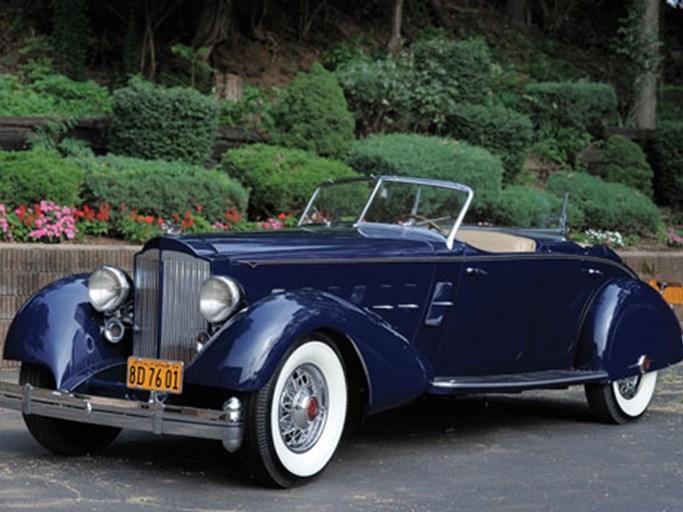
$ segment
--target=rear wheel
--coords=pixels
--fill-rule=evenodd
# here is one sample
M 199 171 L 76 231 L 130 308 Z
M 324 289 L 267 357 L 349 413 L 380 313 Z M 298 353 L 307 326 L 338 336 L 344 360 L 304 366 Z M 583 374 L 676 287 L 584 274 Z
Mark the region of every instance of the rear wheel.
M 248 402 L 246 440 L 242 454 L 248 467 L 255 478 L 265 484 L 286 487 L 319 474 L 331 460 L 340 441 L 346 418 L 347 408 L 347 384 L 342 360 L 331 339 L 322 333 L 317 333 L 302 339 L 286 357 L 267 385 L 250 396 Z
M 120 433 L 120 428 L 101 426 L 29 414 L 23 417 L 28 429 L 36 441 L 46 448 L 58 454 L 67 455 L 77 455 L 104 450 Z M 31 364 L 23 363 L 20 372 L 20 384 L 29 383 L 36 387 L 55 389 L 54 379 L 50 371 L 43 367 Z
M 657 378 L 657 371 L 626 378 L 607 384 L 596 384 L 586 385 L 585 391 L 589 407 L 593 413 L 599 420 L 607 423 L 622 424 L 642 416 L 647 409 L 654 394 Z

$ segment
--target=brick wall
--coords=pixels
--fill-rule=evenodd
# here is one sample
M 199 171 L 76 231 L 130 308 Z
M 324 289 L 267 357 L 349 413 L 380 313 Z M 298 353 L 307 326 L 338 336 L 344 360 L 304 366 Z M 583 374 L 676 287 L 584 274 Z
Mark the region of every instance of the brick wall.
M 49 283 L 65 276 L 80 273 L 89 273 L 100 264 L 111 264 L 132 272 L 134 254 L 141 248 L 136 246 L 106 245 L 74 245 L 10 244 L 2 243 L 0 247 L 0 366 L 2 366 L 2 349 L 9 325 L 16 311 L 34 292 Z M 5 362 L 5 366 L 12 363 Z
M 106 245 L 72 245 L 8 244 L 2 243 L 0 247 L 0 357 L 7 330 L 15 312 L 32 293 L 49 283 L 64 276 L 79 273 L 89 273 L 100 264 L 111 264 L 132 272 L 133 256 L 140 248 L 136 246 Z M 646 280 L 654 277 L 660 280 L 683 282 L 683 251 L 678 252 L 637 252 L 623 254 L 624 260 Z M 683 323 L 683 307 L 676 306 L 676 313 Z M 4 365 L 0 358 L 0 366 Z

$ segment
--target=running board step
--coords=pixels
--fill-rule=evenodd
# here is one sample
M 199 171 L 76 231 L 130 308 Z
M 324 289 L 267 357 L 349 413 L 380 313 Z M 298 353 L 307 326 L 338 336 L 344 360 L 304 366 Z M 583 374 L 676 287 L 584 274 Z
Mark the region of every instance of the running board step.
M 437 394 L 482 393 L 507 392 L 517 392 L 534 389 L 563 388 L 573 385 L 608 381 L 608 374 L 603 371 L 554 370 L 549 371 L 502 375 L 439 377 L 431 381 L 429 392 Z

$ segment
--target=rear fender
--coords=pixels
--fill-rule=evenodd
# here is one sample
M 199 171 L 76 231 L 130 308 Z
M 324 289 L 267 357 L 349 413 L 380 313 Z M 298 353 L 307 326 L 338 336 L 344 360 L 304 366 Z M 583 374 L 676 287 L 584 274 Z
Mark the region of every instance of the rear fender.
M 185 372 L 186 382 L 248 392 L 258 390 L 267 383 L 290 348 L 302 337 L 312 332 L 322 330 L 343 333 L 353 344 L 363 363 L 369 385 L 369 411 L 373 412 L 403 403 L 424 392 L 428 382 L 428 367 L 423 358 L 407 340 L 378 316 L 361 309 L 331 294 L 313 291 L 294 291 L 269 296 L 238 314 L 216 334 Z
M 683 359 L 683 341 L 680 324 L 670 307 L 652 287 L 640 281 L 624 279 L 618 279 L 605 284 L 597 294 L 593 301 L 583 326 L 577 356 L 576 366 L 580 368 L 604 369 L 612 381 L 637 374 L 640 370 L 638 363 L 642 356 L 647 356 L 651 362 L 649 369 L 654 371 L 664 368 Z
M 4 359 L 26 362 L 43 366 L 52 371 L 58 389 L 70 391 L 99 371 L 118 364 L 125 363 L 126 355 L 130 350 L 130 329 L 122 342 L 116 345 L 106 342 L 101 334 L 102 316 L 93 309 L 88 300 L 88 274 L 67 277 L 53 283 L 35 293 L 18 311 L 11 324 L 5 342 Z

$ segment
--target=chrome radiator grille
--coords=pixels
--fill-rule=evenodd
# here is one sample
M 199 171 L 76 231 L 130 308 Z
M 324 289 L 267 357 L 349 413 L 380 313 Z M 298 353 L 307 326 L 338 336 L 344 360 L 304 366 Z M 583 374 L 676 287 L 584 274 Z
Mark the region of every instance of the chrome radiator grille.
M 135 265 L 134 355 L 140 357 L 157 358 L 189 362 L 196 353 L 196 334 L 207 329 L 207 323 L 201 315 L 199 309 L 199 294 L 201 285 L 210 275 L 210 263 L 180 252 L 162 251 L 153 249 L 137 255 Z

